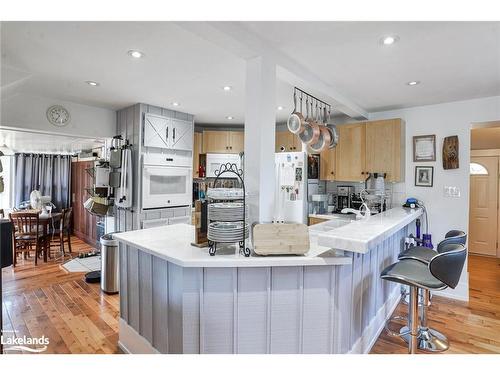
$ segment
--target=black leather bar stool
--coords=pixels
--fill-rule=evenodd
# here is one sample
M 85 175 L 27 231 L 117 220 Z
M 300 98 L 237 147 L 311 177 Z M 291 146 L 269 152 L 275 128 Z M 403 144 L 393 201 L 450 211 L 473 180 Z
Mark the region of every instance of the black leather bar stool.
M 430 290 L 422 290 L 421 316 L 421 320 L 419 328 L 419 337 L 418 348 L 425 351 L 436 352 L 447 350 L 449 346 L 446 336 L 440 332 L 427 326 L 427 309 L 430 304 Z M 438 245 L 436 250 L 431 249 L 419 246 L 412 247 L 401 253 L 398 258 L 400 260 L 417 260 L 427 265 L 433 257 L 439 253 L 442 253 L 448 244 L 460 244 L 465 246 L 467 237 L 465 232 L 458 230 L 452 230 L 446 233 L 445 238 Z M 409 338 L 408 335 L 403 335 L 402 338 L 407 342 Z M 402 331 L 407 331 L 407 327 L 403 327 Z
M 464 245 L 458 244 L 447 244 L 442 246 L 442 252 L 437 254 L 426 264 L 420 261 L 412 259 L 405 259 L 391 265 L 384 269 L 381 274 L 382 279 L 410 286 L 409 317 L 409 329 L 408 333 L 409 353 L 414 355 L 418 347 L 419 334 L 418 325 L 418 289 L 422 289 L 428 291 L 442 290 L 448 287 L 453 288 L 457 286 L 465 263 L 467 250 Z

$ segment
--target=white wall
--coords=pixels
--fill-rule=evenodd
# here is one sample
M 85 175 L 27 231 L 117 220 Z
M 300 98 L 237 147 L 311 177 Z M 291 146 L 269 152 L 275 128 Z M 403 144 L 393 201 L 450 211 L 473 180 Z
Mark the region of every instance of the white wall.
M 468 232 L 469 188 L 470 136 L 471 123 L 476 122 L 500 120 L 500 97 L 489 97 L 480 99 L 409 108 L 398 110 L 370 113 L 369 120 L 396 118 L 403 118 L 406 123 L 406 176 L 405 183 L 406 195 L 423 200 L 428 208 L 430 227 L 434 244 L 440 241 L 449 229 L 459 229 Z M 425 134 L 436 134 L 436 162 L 426 163 L 413 163 L 412 136 Z M 444 170 L 442 166 L 442 148 L 443 138 L 452 135 L 459 135 L 459 158 L 460 168 L 453 170 Z M 434 184 L 432 188 L 414 187 L 414 170 L 416 165 L 426 165 L 434 167 Z M 447 289 L 442 293 L 460 299 L 468 299 L 468 276 L 465 269 L 460 283 L 455 290 Z M 443 193 L 444 186 L 455 186 L 460 188 L 462 195 L 458 198 L 444 198 Z
M 2 126 L 19 128 L 78 136 L 97 137 L 111 137 L 115 135 L 116 129 L 116 112 L 112 110 L 90 106 L 44 97 L 23 94 L 19 94 L 2 99 L 0 113 L 1 113 L 0 124 Z M 71 120 L 69 124 L 63 128 L 56 127 L 49 123 L 46 117 L 46 112 L 49 107 L 56 104 L 62 105 L 70 112 Z

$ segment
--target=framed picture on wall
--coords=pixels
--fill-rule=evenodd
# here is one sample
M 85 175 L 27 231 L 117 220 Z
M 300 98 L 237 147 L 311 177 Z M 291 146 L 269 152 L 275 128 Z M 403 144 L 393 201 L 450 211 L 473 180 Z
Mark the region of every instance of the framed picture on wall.
M 424 135 L 422 136 L 413 136 L 413 162 L 419 162 L 436 161 L 436 135 Z
M 433 185 L 433 170 L 434 168 L 430 166 L 416 166 L 415 169 L 415 186 L 428 187 L 432 187 Z

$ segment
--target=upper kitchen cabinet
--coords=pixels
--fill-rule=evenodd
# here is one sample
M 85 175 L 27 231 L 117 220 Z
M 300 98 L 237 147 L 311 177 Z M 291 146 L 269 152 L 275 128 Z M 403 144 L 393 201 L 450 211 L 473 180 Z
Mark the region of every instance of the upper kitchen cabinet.
M 171 140 L 171 146 L 170 148 L 178 150 L 192 150 L 193 144 L 193 137 L 194 127 L 193 122 L 189 121 L 176 119 L 172 119 L 171 122 L 172 129 Z
M 371 121 L 366 125 L 366 172 L 383 172 L 387 173 L 386 180 L 392 182 L 399 182 L 404 180 L 404 154 L 403 150 L 404 140 L 404 131 L 403 124 L 401 119 L 389 119 L 391 120 Z
M 153 114 L 147 113 L 144 116 L 144 132 L 143 143 L 145 147 L 151 147 L 176 150 L 192 150 L 193 144 L 193 130 L 194 126 L 192 121 L 181 120 Z
M 203 153 L 238 153 L 244 150 L 244 131 L 223 131 L 203 130 Z
M 165 148 L 170 148 L 169 140 L 169 129 L 172 125 L 171 119 L 166 117 L 150 114 L 145 114 L 144 119 L 144 146 L 148 147 Z
M 331 181 L 336 180 L 336 158 L 337 148 L 332 148 L 334 149 L 329 149 L 325 150 L 320 153 L 320 180 Z
M 365 181 L 365 163 L 366 141 L 366 124 L 364 123 L 358 123 L 338 126 L 337 129 L 339 137 L 336 153 L 336 180 L 343 181 Z
M 302 150 L 302 146 L 300 141 L 296 135 L 288 131 L 276 131 L 275 152 L 283 152 L 287 151 L 292 152 L 297 152 Z
M 230 153 L 239 153 L 244 151 L 244 132 L 242 131 L 230 131 L 229 134 L 229 139 Z

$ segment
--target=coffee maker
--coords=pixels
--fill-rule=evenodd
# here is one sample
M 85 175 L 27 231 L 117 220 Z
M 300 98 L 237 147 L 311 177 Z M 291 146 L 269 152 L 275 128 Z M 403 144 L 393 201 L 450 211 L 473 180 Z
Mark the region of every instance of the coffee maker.
M 351 208 L 352 203 L 351 200 L 352 195 L 354 192 L 354 187 L 352 186 L 338 186 L 337 189 L 337 212 L 341 212 L 342 209 L 347 208 Z

